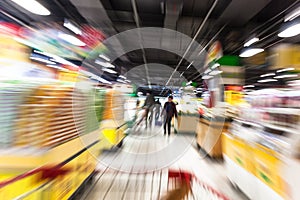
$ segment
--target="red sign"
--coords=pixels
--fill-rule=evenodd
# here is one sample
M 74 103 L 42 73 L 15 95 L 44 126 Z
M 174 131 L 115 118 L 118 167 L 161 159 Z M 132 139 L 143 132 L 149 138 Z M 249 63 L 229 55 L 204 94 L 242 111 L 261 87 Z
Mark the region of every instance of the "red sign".
M 82 28 L 82 35 L 80 37 L 81 41 L 82 41 L 90 47 L 94 47 L 98 45 L 99 43 L 105 39 L 105 38 L 104 34 L 95 28 L 92 27 L 87 25 L 84 25 Z
M 222 46 L 220 42 L 218 41 L 217 41 L 213 43 L 209 49 L 207 55 L 206 61 L 206 65 L 213 61 L 218 59 L 222 57 L 223 55 Z
M 233 86 L 225 86 L 225 90 L 227 91 L 231 90 L 229 91 L 242 91 L 243 89 L 243 87 L 241 86 L 235 86 L 231 85 Z
M 0 22 L 0 34 L 10 35 L 17 36 L 18 34 L 18 32 L 20 28 L 20 26 L 18 26 L 18 25 L 6 22 Z

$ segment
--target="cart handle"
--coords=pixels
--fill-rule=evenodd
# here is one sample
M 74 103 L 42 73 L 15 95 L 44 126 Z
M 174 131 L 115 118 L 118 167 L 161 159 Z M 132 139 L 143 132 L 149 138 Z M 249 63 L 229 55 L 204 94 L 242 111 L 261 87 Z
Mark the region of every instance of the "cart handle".
M 126 122 L 122 124 L 115 129 L 117 130 L 126 125 L 128 123 Z
M 216 194 L 216 195 L 224 200 L 229 200 L 229 198 L 212 187 L 199 180 L 199 178 L 189 172 L 180 171 L 170 170 L 169 170 L 168 174 L 169 178 L 173 178 L 177 177 L 181 178 L 182 181 L 186 181 L 186 182 L 190 188 L 191 184 L 190 181 L 191 183 L 192 177 L 195 180 L 204 187 L 211 191 L 212 193 Z
M 68 163 L 99 142 L 101 140 L 97 140 L 72 156 L 66 160 L 61 163 L 54 166 L 55 167 L 44 166 L 34 169 L 17 176 L 2 182 L 0 182 L 0 189 L 7 186 L 7 185 L 11 184 L 28 177 L 39 173 L 42 173 L 42 178 L 46 179 L 50 178 L 54 178 L 61 175 L 64 175 L 70 171 L 67 169 L 63 169 L 63 165 L 64 166 Z

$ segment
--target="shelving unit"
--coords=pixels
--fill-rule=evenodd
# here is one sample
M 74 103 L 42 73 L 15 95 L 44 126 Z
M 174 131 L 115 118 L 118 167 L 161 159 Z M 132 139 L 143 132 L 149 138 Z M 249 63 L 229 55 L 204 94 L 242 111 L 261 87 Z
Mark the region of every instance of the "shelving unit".
M 21 91 L 17 94 L 20 98 L 15 106 L 14 117 L 12 127 L 15 127 L 9 133 L 10 140 L 6 140 L 6 147 L 0 149 L 0 198 L 7 199 L 19 198 L 23 195 L 30 195 L 30 199 L 69 199 L 85 181 L 91 177 L 94 173 L 101 147 L 101 132 L 99 128 L 99 123 L 92 114 L 95 108 L 91 99 L 94 98 L 89 91 L 83 91 L 75 90 L 73 85 L 60 82 L 41 84 L 34 84 L 27 88 L 24 84 L 25 89 Z M 44 188 L 43 192 L 37 192 L 40 187 Z M 12 85 L 11 88 L 18 88 L 18 84 Z M 31 174 L 31 172 L 40 169 L 37 173 Z
M 289 105 L 278 104 L 279 107 L 259 107 L 249 108 L 242 111 L 240 118 L 233 123 L 233 127 L 228 132 L 223 134 L 223 154 L 227 170 L 227 175 L 231 182 L 238 187 L 251 199 L 263 200 L 264 199 L 276 199 L 280 200 L 287 199 L 300 199 L 300 193 L 297 188 L 297 181 L 300 177 L 297 169 L 300 165 L 299 154 L 300 156 L 300 137 L 299 130 L 300 108 L 288 108 Z M 281 96 L 275 98 L 286 98 L 283 94 Z M 270 114 L 275 114 L 272 119 L 269 116 Z M 277 99 L 277 102 L 284 102 L 280 99 Z M 267 97 L 272 99 L 272 96 Z

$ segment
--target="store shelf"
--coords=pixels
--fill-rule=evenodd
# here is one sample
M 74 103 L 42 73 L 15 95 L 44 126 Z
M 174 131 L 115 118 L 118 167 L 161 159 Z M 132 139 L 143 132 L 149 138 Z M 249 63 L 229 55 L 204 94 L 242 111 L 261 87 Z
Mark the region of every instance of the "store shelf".
M 264 126 L 259 123 L 245 120 L 246 119 L 236 118 L 235 117 L 235 121 L 236 121 L 243 124 L 247 124 L 247 125 L 260 128 Z
M 98 140 L 99 136 L 99 130 L 97 130 L 92 132 L 73 139 L 69 141 L 62 143 L 55 147 L 51 148 L 35 148 L 31 147 L 25 148 L 8 148 L 5 150 L 0 150 L 0 168 L 25 169 L 32 169 L 38 166 L 42 166 L 46 164 L 57 164 L 62 162 L 73 155 L 75 153 L 83 149 L 87 146 Z
M 261 110 L 271 113 L 286 114 L 295 115 L 300 115 L 300 109 L 294 108 L 280 108 L 274 107 L 270 107 L 268 108 L 264 108 Z
M 278 130 L 288 132 L 294 134 L 300 134 L 298 130 L 296 129 L 286 127 L 272 124 L 268 123 L 260 123 L 261 126 L 267 127 L 269 128 Z

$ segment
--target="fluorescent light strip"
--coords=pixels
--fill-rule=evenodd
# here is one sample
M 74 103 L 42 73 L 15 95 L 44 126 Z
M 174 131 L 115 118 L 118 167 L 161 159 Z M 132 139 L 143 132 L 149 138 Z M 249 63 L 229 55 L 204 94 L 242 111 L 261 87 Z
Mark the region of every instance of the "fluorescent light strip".
M 277 70 L 276 72 L 278 73 L 286 71 L 292 71 L 296 69 L 294 68 L 284 68 L 286 69 Z
M 107 80 L 100 77 L 96 75 L 94 75 L 89 78 L 91 78 L 99 81 L 103 83 L 109 84 L 113 84 L 109 81 L 107 81 Z
M 12 1 L 25 9 L 30 12 L 35 14 L 40 15 L 46 16 L 51 14 L 51 12 L 46 8 L 38 2 L 35 0 L 10 0 Z
M 102 54 L 100 54 L 99 57 L 109 62 L 110 60 L 111 59 L 106 56 Z
M 215 63 L 211 68 L 211 69 L 215 69 L 221 65 L 219 63 Z
M 189 69 L 191 65 L 192 65 L 194 61 L 192 61 L 187 67 L 186 69 Z
M 127 82 L 121 79 L 117 79 L 117 82 L 125 83 Z
M 287 78 L 297 77 L 299 75 L 295 74 L 288 74 L 284 75 L 276 76 L 274 78 L 280 79 Z
M 115 66 L 110 63 L 101 61 L 100 60 L 96 60 L 95 63 L 105 67 L 108 68 L 115 68 Z
M 64 59 L 58 56 L 45 52 L 34 50 L 35 54 L 36 53 L 50 57 L 54 58 L 52 60 L 52 61 L 57 62 L 62 64 L 71 66 L 77 68 L 78 68 L 80 67 L 76 65 L 71 62 Z
M 30 57 L 30 59 L 37 61 L 43 62 L 49 64 L 56 64 L 56 63 L 42 58 L 34 57 Z
M 247 85 L 243 86 L 243 88 L 254 88 L 256 86 L 252 85 Z
M 186 85 L 190 85 L 192 82 L 193 81 L 189 81 Z
M 273 79 L 262 79 L 264 80 L 258 80 L 257 82 L 262 83 L 271 82 L 275 82 L 279 80 Z
M 103 83 L 112 84 L 109 80 L 108 82 L 107 80 L 100 77 L 97 78 L 99 79 L 96 79 Z
M 300 15 L 300 7 L 297 8 L 291 12 L 287 15 L 286 16 L 284 20 L 284 22 L 291 21 L 296 18 Z
M 64 27 L 68 28 L 70 30 L 76 34 L 77 34 L 81 35 L 82 33 L 82 31 L 77 27 L 69 21 L 67 20 L 65 20 L 64 23 Z
M 102 70 L 109 73 L 114 74 L 118 73 L 117 72 L 113 70 L 107 68 L 103 68 Z
M 203 73 L 207 74 L 211 72 L 211 70 L 209 68 Z
M 76 46 L 85 46 L 86 44 L 77 38 L 73 36 L 68 34 L 67 34 L 62 33 L 58 34 L 58 37 L 67 42 Z
M 296 36 L 296 35 L 300 34 L 300 24 L 299 23 L 292 26 L 289 27 L 283 31 L 278 34 L 278 36 L 283 38 Z
M 259 41 L 259 38 L 255 37 L 251 39 L 244 44 L 244 47 L 247 47 L 256 42 Z
M 260 48 L 251 48 L 253 49 L 249 49 L 243 52 L 238 56 L 242 57 L 250 57 L 255 55 L 264 51 L 264 49 Z
M 274 76 L 275 76 L 275 73 L 269 73 L 265 74 L 259 76 L 261 77 Z
M 201 78 L 204 79 L 204 80 L 212 78 L 212 76 L 206 75 Z

